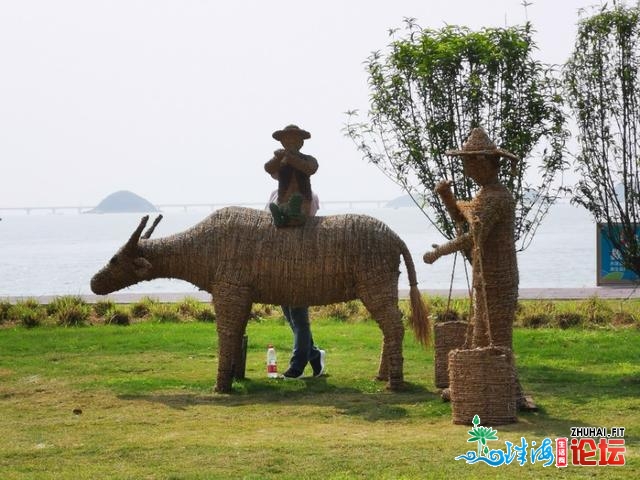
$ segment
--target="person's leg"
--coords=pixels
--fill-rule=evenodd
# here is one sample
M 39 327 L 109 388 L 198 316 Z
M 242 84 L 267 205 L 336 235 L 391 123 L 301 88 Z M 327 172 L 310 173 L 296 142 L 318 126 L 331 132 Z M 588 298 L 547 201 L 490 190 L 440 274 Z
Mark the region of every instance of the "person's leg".
M 324 353 L 315 345 L 308 320 L 308 313 L 307 316 L 307 326 L 309 333 L 309 340 L 310 338 L 308 360 L 312 367 L 314 376 L 318 376 L 323 373 L 324 367 Z
M 290 360 L 288 372 L 294 377 L 301 376 L 308 362 L 312 365 L 314 375 L 317 376 L 322 374 L 324 370 L 324 360 L 321 351 L 315 346 L 310 328 L 308 307 L 300 307 L 282 306 L 283 311 L 288 322 L 292 330 L 294 339 L 292 356 Z
M 292 329 L 291 321 L 290 306 L 282 305 L 281 307 L 284 315 L 287 322 L 290 326 Z
M 303 373 L 305 367 L 308 362 L 311 349 L 312 341 L 309 322 L 308 307 L 289 307 L 289 321 L 293 334 L 294 340 L 292 356 L 290 360 L 290 368 L 296 372 Z

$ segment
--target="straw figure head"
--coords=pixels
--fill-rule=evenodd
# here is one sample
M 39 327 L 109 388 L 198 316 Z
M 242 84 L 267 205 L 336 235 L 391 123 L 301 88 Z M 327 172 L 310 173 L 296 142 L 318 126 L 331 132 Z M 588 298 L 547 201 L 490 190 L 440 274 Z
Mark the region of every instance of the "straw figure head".
M 273 138 L 281 142 L 285 149 L 299 150 L 302 146 L 305 140 L 309 139 L 312 135 L 307 131 L 300 128 L 297 125 L 291 124 L 280 130 L 275 131 L 272 135 Z
M 500 165 L 499 162 L 502 157 L 511 160 L 512 170 L 519 158 L 515 155 L 499 147 L 491 140 L 485 130 L 481 126 L 473 129 L 461 149 L 446 150 L 445 154 L 452 156 L 460 156 L 463 161 L 463 167 L 466 174 L 481 185 L 484 185 L 496 182 Z
M 446 150 L 445 154 L 452 156 L 460 156 L 464 157 L 485 155 L 486 156 L 490 156 L 505 157 L 514 160 L 519 160 L 517 156 L 503 149 L 497 147 L 495 143 L 491 140 L 483 127 L 477 127 L 472 130 L 470 135 L 464 143 L 461 149 Z

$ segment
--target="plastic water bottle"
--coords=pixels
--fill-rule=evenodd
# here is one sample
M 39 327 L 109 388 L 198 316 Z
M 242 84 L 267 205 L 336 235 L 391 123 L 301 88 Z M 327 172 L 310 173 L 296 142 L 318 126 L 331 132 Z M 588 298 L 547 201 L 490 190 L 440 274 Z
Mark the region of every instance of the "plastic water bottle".
M 278 375 L 277 370 L 277 362 L 276 351 L 272 344 L 269 343 L 267 353 L 267 378 L 277 378 Z

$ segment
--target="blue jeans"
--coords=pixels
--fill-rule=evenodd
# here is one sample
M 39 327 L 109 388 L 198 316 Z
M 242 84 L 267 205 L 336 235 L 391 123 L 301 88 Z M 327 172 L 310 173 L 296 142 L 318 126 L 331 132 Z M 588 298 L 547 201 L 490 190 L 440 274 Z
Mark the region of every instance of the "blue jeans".
M 312 334 L 310 328 L 308 307 L 295 307 L 282 305 L 282 309 L 286 318 L 292 330 L 294 339 L 292 356 L 288 367 L 302 373 L 308 362 L 315 361 L 320 358 L 320 351 L 314 344 Z

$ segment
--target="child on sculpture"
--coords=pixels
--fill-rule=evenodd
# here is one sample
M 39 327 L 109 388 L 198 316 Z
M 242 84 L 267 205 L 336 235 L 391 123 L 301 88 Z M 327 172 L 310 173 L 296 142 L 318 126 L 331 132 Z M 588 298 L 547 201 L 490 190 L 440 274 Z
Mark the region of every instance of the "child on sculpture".
M 303 225 L 311 212 L 313 201 L 313 196 L 311 191 L 310 176 L 318 170 L 318 161 L 310 155 L 301 154 L 300 150 L 305 140 L 310 138 L 310 133 L 294 125 L 288 125 L 283 129 L 272 133 L 273 138 L 281 142 L 283 148 L 274 151 L 274 157 L 265 164 L 265 170 L 274 178 L 278 180 L 278 192 L 276 201 L 271 203 L 269 207 L 274 219 L 274 224 L 278 227 Z

